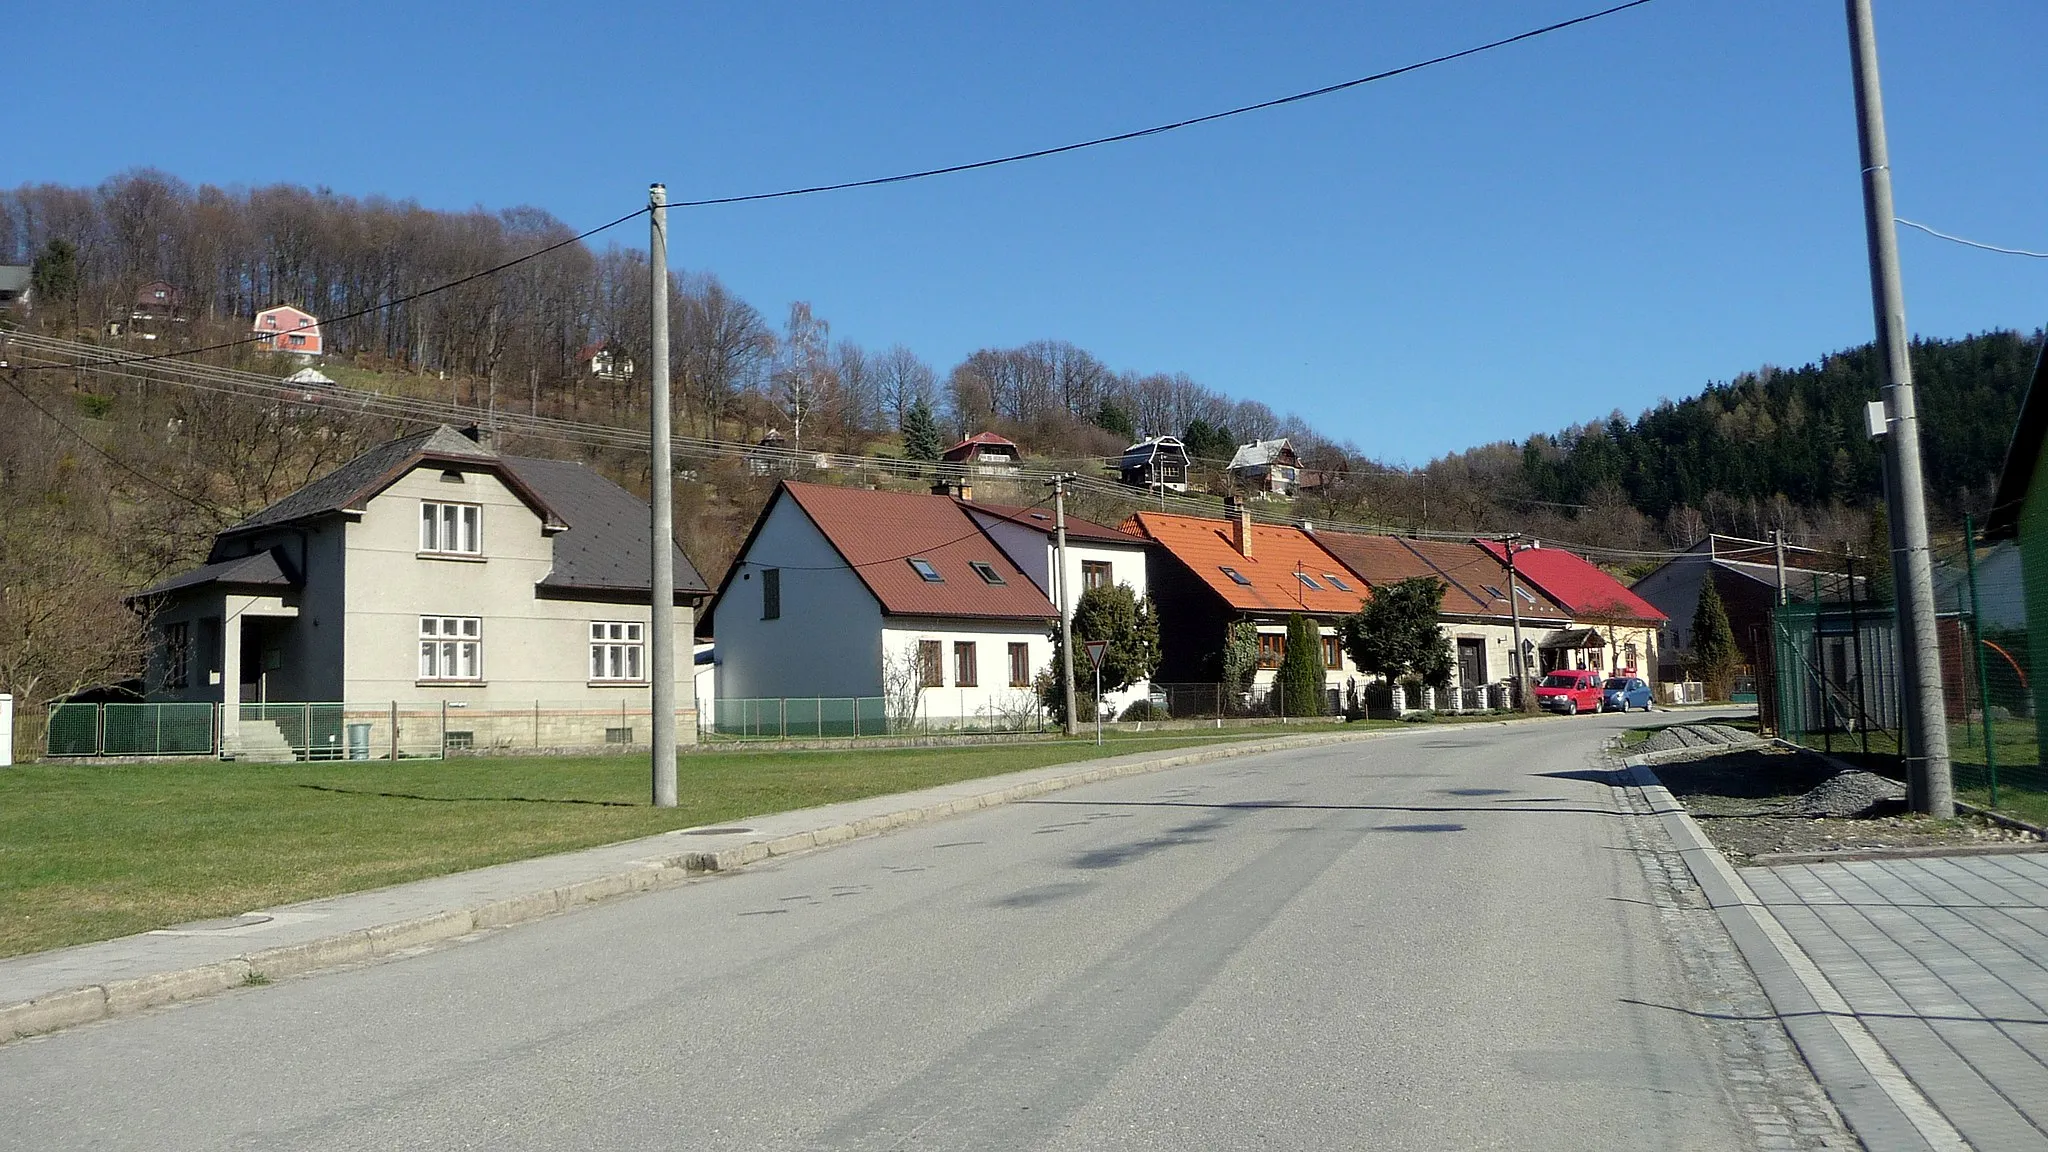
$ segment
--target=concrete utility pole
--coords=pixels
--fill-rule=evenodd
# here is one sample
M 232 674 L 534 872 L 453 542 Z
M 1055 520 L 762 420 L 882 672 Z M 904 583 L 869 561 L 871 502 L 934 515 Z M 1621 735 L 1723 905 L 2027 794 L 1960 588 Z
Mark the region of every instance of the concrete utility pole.
M 1775 567 L 1777 586 L 1776 603 L 1780 606 L 1785 606 L 1790 598 L 1786 584 L 1786 566 L 1785 547 L 1782 529 L 1774 528 L 1772 533 L 1775 553 Z
M 1055 504 L 1055 578 L 1058 602 L 1062 656 L 1061 673 L 1065 695 L 1064 734 L 1069 737 L 1078 736 L 1078 724 L 1075 705 L 1075 685 L 1069 590 L 1067 575 L 1067 542 L 1064 509 L 1064 482 L 1066 478 L 1063 474 L 1053 480 Z M 1100 710 L 1099 698 L 1095 705 Z
M 1941 673 L 1938 628 L 1925 507 L 1918 424 L 1911 373 L 1876 46 L 1870 0 L 1846 0 L 1860 137 L 1864 201 L 1877 340 L 1887 412 L 1891 544 L 1899 587 L 1895 600 L 1903 652 L 1903 688 L 1909 721 L 1905 726 L 1905 766 L 1912 810 L 1946 819 L 1954 814 L 1954 801 Z
M 1517 536 L 1508 536 L 1503 541 L 1507 559 L 1509 601 L 1511 610 L 1513 652 L 1511 664 L 1516 673 L 1516 707 L 1525 712 L 1533 711 L 1533 698 L 1523 641 L 1519 608 L 1519 593 L 1515 560 Z
M 667 208 L 665 184 L 650 185 L 651 328 L 652 334 L 650 387 L 651 517 L 650 547 L 651 555 L 650 646 L 652 799 L 655 807 L 677 806 L 676 674 L 674 611 L 674 567 L 667 263 Z

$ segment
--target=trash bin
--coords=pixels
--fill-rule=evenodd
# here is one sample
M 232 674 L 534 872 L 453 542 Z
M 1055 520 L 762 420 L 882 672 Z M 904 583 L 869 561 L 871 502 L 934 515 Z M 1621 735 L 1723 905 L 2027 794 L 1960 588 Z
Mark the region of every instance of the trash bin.
M 370 740 L 372 724 L 365 722 L 346 724 L 348 759 L 353 760 L 370 760 Z

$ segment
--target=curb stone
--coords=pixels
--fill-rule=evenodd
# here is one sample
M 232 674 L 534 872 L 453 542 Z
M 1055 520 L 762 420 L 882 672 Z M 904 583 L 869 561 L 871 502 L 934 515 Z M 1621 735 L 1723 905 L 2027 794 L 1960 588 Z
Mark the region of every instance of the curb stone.
M 1967 1152 L 1970 1147 L 1875 1039 L 1815 963 L 1807 956 L 1656 776 L 1645 756 L 1628 756 L 1621 777 L 1641 791 L 1652 814 L 1660 818 L 1688 868 L 1756 976 L 1779 1019 L 1848 1126 L 1871 1152 Z
M 885 834 L 894 830 L 1108 780 L 1259 753 L 1318 747 L 1434 730 L 1436 725 L 1417 725 L 1400 728 L 1256 738 L 1117 764 L 1084 761 L 1072 773 L 1009 784 L 974 794 L 717 850 L 680 852 L 639 861 L 625 870 L 542 890 L 297 943 L 258 950 L 205 965 L 56 991 L 36 998 L 0 1006 L 0 1044 L 181 1001 L 219 994 L 258 979 L 266 982 L 379 959 L 488 930 L 517 926 L 586 906 L 659 889 L 768 860 Z M 1470 726 L 1505 726 L 1545 722 L 1545 717 L 1517 717 Z

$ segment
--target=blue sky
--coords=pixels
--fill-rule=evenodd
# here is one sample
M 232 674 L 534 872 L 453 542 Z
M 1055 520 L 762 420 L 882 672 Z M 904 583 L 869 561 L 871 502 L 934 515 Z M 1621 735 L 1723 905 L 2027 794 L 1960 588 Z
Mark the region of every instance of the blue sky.
M 1386 460 L 1419 464 L 1443 452 L 1646 407 L 1767 362 L 1791 366 L 1872 335 L 1843 6 L 1838 0 L 1660 0 L 1601 22 L 1348 93 L 1134 143 L 915 184 L 677 213 L 672 259 L 717 274 L 773 320 L 803 298 L 843 336 L 876 347 L 902 341 L 944 370 L 973 349 L 1055 337 L 1086 347 L 1117 368 L 1183 372 L 1235 396 L 1260 399 Z M 288 29 L 255 4 L 28 3 L 9 14 L 18 101 L 0 151 L 0 183 L 92 184 L 131 166 L 156 166 L 195 184 L 301 183 L 455 209 L 536 204 L 581 229 L 632 210 L 656 178 L 678 199 L 749 193 L 979 159 L 1184 117 L 1400 65 L 1604 6 L 1597 0 L 1202 5 L 1176 2 L 611 4 L 597 3 L 398 4 L 367 0 Z M 2048 251 L 2048 153 L 2038 138 L 2048 103 L 2048 6 L 2037 0 L 1876 0 L 1899 213 L 1977 239 Z M 2048 262 L 1975 252 L 1902 231 L 1908 318 L 1916 333 L 1944 336 L 2048 323 Z M 639 221 L 613 234 L 644 245 Z

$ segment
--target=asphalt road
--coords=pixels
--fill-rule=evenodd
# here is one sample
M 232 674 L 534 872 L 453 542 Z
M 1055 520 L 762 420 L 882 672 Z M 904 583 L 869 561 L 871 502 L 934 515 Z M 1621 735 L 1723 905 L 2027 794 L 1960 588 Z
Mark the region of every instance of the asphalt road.
M 1206 1149 L 1709 1149 L 1751 1147 L 1706 1024 L 1669 1006 L 1695 1002 L 1597 759 L 1600 739 L 1622 719 L 1586 717 L 1520 728 L 1438 726 L 1388 739 L 1230 760 L 1070 791 L 508 930 L 412 958 L 253 989 L 0 1048 L 0 1147 L 32 1149 Z

